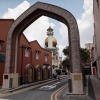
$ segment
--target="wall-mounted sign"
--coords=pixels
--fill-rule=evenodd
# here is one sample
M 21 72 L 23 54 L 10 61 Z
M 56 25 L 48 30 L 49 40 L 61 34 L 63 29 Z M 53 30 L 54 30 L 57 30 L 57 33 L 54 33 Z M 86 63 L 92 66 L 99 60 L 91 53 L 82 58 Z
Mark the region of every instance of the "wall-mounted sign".
M 74 75 L 74 80 L 81 80 L 81 76 L 79 75 Z

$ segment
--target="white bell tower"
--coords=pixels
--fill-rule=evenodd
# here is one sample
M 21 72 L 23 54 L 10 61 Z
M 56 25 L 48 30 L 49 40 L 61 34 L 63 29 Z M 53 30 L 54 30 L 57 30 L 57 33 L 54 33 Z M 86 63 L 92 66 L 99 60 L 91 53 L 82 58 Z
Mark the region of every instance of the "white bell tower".
M 50 25 L 48 29 L 47 29 L 48 41 L 48 48 L 53 48 L 52 40 L 53 34 L 53 30 Z

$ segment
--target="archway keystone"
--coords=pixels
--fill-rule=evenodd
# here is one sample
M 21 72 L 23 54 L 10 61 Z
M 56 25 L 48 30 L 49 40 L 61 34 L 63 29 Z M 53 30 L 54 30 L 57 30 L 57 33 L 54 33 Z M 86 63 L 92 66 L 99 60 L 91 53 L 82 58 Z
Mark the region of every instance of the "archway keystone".
M 71 63 L 72 73 L 76 73 L 78 74 L 79 72 L 79 76 L 82 77 L 81 72 L 81 67 L 80 54 L 80 50 L 79 33 L 77 23 L 73 15 L 68 11 L 62 8 L 58 7 L 54 5 L 44 3 L 40 2 L 38 2 L 36 3 L 27 10 L 20 16 L 18 17 L 12 25 L 10 29 L 9 30 L 7 38 L 6 56 L 5 67 L 4 76 L 7 75 L 9 75 L 10 78 L 10 76 L 9 74 L 13 73 L 17 73 L 17 69 L 18 55 L 18 48 L 20 36 L 27 27 L 37 19 L 43 15 L 46 16 L 50 17 L 59 21 L 65 24 L 68 28 L 69 44 L 70 49 L 70 53 Z M 3 84 L 5 84 L 5 78 L 3 81 Z M 74 75 L 71 76 L 73 77 L 76 75 L 72 76 Z M 78 93 L 80 92 L 79 90 Z

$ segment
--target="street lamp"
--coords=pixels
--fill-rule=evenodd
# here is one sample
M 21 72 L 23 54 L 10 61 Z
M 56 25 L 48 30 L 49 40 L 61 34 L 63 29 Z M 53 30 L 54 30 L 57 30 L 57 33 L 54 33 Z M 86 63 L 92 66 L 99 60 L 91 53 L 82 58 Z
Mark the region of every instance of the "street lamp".
M 0 50 L 1 52 L 4 41 L 2 40 L 0 40 Z
M 22 72 L 23 70 L 23 55 L 25 50 L 25 56 L 28 57 L 29 57 L 30 53 L 31 47 L 24 45 L 21 46 L 22 51 L 22 55 L 21 66 L 21 78 L 20 76 L 21 80 L 21 85 L 23 82 Z

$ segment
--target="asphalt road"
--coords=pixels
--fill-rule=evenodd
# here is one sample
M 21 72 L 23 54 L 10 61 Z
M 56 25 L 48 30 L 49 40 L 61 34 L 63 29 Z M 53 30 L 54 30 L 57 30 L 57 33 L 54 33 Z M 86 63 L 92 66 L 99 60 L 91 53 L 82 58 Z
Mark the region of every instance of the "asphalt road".
M 43 85 L 36 88 L 25 91 L 20 93 L 5 97 L 1 98 L 3 99 L 0 98 L 0 100 L 50 100 L 50 97 L 52 93 L 65 84 L 67 84 L 67 78 L 66 78 L 64 79 L 63 79 L 59 81 L 57 79 L 57 81 L 50 84 Z

